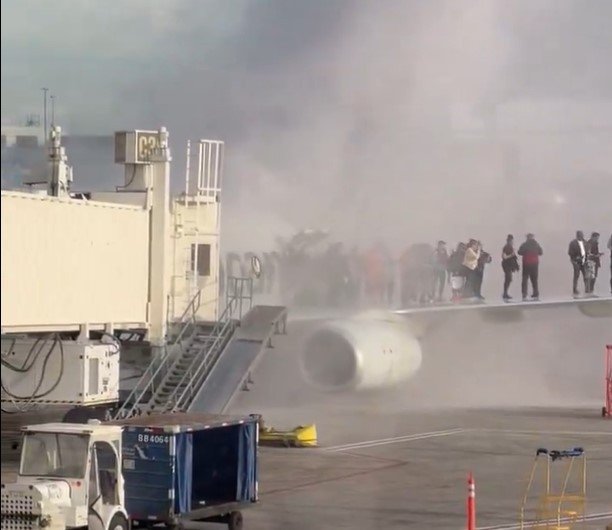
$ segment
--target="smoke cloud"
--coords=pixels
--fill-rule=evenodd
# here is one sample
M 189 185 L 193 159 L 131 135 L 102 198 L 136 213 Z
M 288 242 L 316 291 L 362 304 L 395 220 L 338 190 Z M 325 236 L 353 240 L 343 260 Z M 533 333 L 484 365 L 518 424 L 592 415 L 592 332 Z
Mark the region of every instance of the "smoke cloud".
M 612 5 L 605 1 L 550 0 L 505 2 L 480 0 L 287 2 L 283 1 L 135 1 L 113 5 L 95 2 L 17 0 L 2 2 L 2 118 L 33 111 L 40 86 L 49 86 L 58 98 L 57 116 L 70 132 L 107 134 L 117 129 L 166 125 L 171 130 L 175 156 L 175 184 L 181 185 L 184 140 L 203 136 L 223 138 L 227 143 L 223 228 L 225 250 L 269 250 L 277 237 L 307 226 L 329 229 L 335 238 L 364 246 L 382 238 L 396 253 L 410 243 L 443 239 L 452 244 L 476 236 L 497 257 L 506 234 L 513 231 L 519 241 L 526 231 L 534 231 L 546 250 L 543 272 L 549 292 L 570 273 L 564 250 L 575 229 L 600 230 L 605 238 L 612 222 L 609 204 L 612 187 L 609 146 L 612 139 L 612 70 L 608 67 L 612 38 L 606 23 L 612 15 Z

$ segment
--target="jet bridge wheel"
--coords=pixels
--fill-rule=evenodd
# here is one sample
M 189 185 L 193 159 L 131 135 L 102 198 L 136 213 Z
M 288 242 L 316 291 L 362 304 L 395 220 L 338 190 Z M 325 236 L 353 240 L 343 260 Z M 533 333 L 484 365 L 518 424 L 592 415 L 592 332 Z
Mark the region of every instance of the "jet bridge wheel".
M 228 530 L 243 530 L 243 517 L 241 511 L 235 511 L 230 513 L 227 517 L 227 522 Z
M 210 517 L 206 517 L 201 519 L 197 519 L 198 522 L 209 523 L 217 523 L 226 524 L 229 530 L 243 530 L 243 517 L 241 511 L 232 511 L 234 512 L 227 513 L 223 515 L 218 515 Z

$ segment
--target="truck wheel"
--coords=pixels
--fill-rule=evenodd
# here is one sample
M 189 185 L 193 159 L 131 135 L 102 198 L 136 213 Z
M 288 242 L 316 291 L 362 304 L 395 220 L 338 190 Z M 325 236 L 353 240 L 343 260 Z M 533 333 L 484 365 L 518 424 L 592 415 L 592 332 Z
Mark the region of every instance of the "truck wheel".
M 123 515 L 118 513 L 113 516 L 109 525 L 109 530 L 128 530 L 129 526 L 128 522 Z
M 228 517 L 228 530 L 243 530 L 243 517 L 240 511 L 230 512 L 230 514 Z

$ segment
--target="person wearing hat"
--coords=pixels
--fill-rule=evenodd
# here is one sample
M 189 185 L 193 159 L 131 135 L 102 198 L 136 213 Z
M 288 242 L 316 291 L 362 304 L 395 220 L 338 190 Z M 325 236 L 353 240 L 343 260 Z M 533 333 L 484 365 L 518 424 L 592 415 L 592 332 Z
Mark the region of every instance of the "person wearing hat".
M 509 234 L 506 239 L 506 243 L 502 250 L 502 259 L 501 263 L 504 274 L 503 294 L 502 298 L 506 301 L 513 298 L 507 292 L 512 281 L 513 273 L 520 270 L 516 253 L 514 249 L 514 238 L 512 234 Z
M 449 262 L 449 257 L 445 241 L 438 241 L 437 246 L 432 256 L 433 274 L 433 282 L 431 296 L 431 300 L 442 301 L 444 289 L 447 279 L 447 270 Z
M 601 265 L 601 258 L 604 254 L 599 252 L 599 240 L 600 234 L 597 232 L 593 232 L 590 239 L 586 242 L 586 252 L 588 277 L 585 281 L 586 285 L 586 293 L 591 294 L 593 293 L 596 280 L 598 275 L 598 271 Z
M 539 260 L 543 252 L 542 248 L 535 238 L 534 234 L 528 233 L 524 242 L 519 246 L 518 255 L 522 256 L 522 295 L 523 301 L 527 301 L 528 289 L 528 283 L 530 280 L 532 287 L 532 300 L 539 300 L 539 288 L 538 284 L 539 276 Z

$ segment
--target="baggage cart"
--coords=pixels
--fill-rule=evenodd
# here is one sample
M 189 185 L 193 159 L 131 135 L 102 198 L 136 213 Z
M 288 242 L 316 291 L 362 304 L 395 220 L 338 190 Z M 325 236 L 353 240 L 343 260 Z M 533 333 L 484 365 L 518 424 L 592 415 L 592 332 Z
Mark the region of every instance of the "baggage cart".
M 124 426 L 122 440 L 123 473 L 125 484 L 125 508 L 135 526 L 146 527 L 162 523 L 172 528 L 179 528 L 187 521 L 226 523 L 230 530 L 238 530 L 243 527 L 242 510 L 251 506 L 258 501 L 257 453 L 258 439 L 258 418 L 254 416 L 233 417 L 204 414 L 164 414 L 144 416 L 112 422 Z

